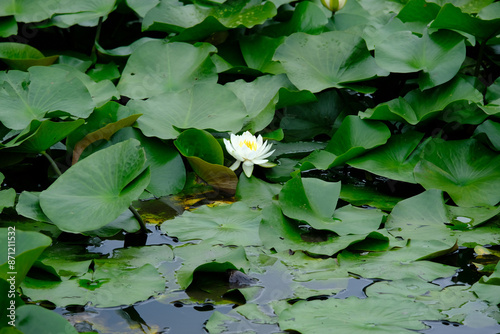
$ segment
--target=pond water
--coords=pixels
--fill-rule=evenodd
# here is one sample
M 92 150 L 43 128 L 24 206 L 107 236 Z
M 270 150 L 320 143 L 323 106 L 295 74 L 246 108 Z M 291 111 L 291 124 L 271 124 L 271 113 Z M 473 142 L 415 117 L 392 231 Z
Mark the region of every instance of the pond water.
M 233 303 L 220 297 L 224 292 L 216 291 L 212 294 L 198 295 L 196 291 L 174 291 L 149 300 L 125 307 L 99 308 L 78 306 L 54 309 L 55 311 L 70 320 L 80 332 L 91 331 L 114 334 L 159 333 L 208 333 L 205 324 L 215 311 L 225 314 L 237 307 L 240 302 Z M 120 234 L 110 239 L 89 238 L 88 253 L 96 253 L 105 257 L 115 250 L 126 246 L 142 244 L 147 245 L 178 245 L 177 240 L 166 236 L 156 225 L 148 224 L 148 229 L 152 232 L 145 238 L 137 240 L 137 236 Z M 274 300 L 285 299 L 293 293 L 291 276 L 275 265 L 262 274 L 250 274 L 256 281 L 255 285 L 263 287 L 263 291 L 251 301 L 262 306 Z M 473 284 L 481 276 L 470 263 L 474 254 L 472 249 L 463 248 L 449 255 L 439 258 L 439 262 L 461 267 L 454 276 L 432 281 L 443 288 L 447 286 Z M 339 280 L 338 291 L 335 295 L 321 295 L 310 299 L 338 298 L 342 299 L 352 296 L 366 299 L 365 288 L 378 280 L 350 277 L 347 282 Z M 479 333 L 476 329 L 448 321 L 426 321 L 429 329 L 416 332 L 421 333 L 452 334 Z M 232 323 L 227 326 L 227 333 L 240 333 L 248 330 L 261 334 L 283 333 L 276 324 L 247 323 L 243 324 Z M 322 281 L 311 281 L 302 284 L 311 289 L 324 289 Z M 500 325 L 480 329 L 482 334 L 500 333 Z M 173 270 L 180 265 L 176 261 L 165 264 Z M 204 297 L 207 302 L 200 302 Z

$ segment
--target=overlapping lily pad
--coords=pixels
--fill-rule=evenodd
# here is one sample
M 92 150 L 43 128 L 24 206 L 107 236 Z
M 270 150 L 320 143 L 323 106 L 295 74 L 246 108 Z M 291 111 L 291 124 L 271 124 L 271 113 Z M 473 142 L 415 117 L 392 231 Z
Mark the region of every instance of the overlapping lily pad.
M 368 51 L 364 42 L 360 37 L 350 33 L 338 31 L 333 31 L 314 36 L 301 33 L 296 33 L 286 38 L 284 42 L 276 51 L 274 59 L 281 62 L 291 82 L 300 89 L 307 89 L 315 93 L 331 87 L 340 88 L 347 86 L 352 83 L 367 80 L 379 76 L 388 75 L 386 71 L 378 67 Z
M 87 158 L 81 161 L 68 170 L 47 189 L 40 194 L 40 204 L 43 211 L 53 223 L 63 230 L 77 232 L 93 230 L 101 227 L 112 221 L 128 208 L 133 200 L 137 199 L 149 182 L 150 174 L 147 168 L 144 150 L 139 145 L 137 140 L 132 139 L 95 153 Z

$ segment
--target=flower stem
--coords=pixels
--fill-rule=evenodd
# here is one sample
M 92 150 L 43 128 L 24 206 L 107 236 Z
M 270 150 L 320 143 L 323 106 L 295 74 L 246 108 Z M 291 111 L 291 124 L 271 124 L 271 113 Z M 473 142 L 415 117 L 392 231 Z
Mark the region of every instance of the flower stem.
M 54 160 L 53 160 L 51 156 L 49 155 L 44 151 L 40 153 L 42 154 L 42 155 L 47 158 L 47 159 L 50 163 L 55 172 L 60 176 L 62 175 L 62 173 L 61 171 Z
M 148 233 L 148 231 L 142 218 L 135 208 L 131 205 L 129 207 L 130 212 L 131 211 L 138 222 L 140 226 L 140 229 L 142 233 Z

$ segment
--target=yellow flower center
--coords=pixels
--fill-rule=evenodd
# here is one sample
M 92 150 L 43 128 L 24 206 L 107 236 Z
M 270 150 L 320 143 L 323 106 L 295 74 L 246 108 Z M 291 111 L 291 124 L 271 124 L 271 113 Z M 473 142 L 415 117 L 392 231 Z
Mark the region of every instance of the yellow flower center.
M 240 141 L 239 146 L 242 147 L 243 147 L 244 144 L 246 146 L 253 151 L 256 151 L 257 149 L 257 145 L 255 141 L 243 140 L 244 141 Z

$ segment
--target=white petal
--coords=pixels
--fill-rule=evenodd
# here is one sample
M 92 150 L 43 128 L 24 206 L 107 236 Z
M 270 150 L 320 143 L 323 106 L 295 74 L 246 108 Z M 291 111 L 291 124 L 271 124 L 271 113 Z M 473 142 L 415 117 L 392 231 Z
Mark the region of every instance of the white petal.
M 272 155 L 275 151 L 275 150 L 268 152 L 265 154 L 259 156 L 260 159 L 264 159 Z
M 263 139 L 261 135 L 260 134 L 257 138 L 257 144 L 259 147 L 262 146 L 263 142 Z
M 251 161 L 253 162 L 252 163 L 256 164 L 257 165 L 261 165 L 266 163 L 269 161 L 266 159 L 255 159 Z
M 241 162 L 242 161 L 238 161 L 238 160 L 234 162 L 229 168 L 234 171 L 235 170 L 240 166 Z
M 245 174 L 248 178 L 250 178 L 252 174 L 254 166 L 254 164 L 246 164 L 247 162 L 247 160 L 244 164 L 243 162 L 243 170 Z

